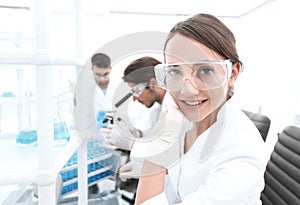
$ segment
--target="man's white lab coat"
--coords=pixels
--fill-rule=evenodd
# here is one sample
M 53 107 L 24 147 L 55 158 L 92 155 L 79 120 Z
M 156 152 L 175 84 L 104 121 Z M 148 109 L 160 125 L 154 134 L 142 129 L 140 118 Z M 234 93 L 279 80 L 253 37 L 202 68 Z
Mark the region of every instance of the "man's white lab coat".
M 113 100 L 117 86 L 115 85 L 110 85 L 113 83 L 109 83 L 109 85 L 106 91 L 106 93 L 103 92 L 102 89 L 97 86 L 95 91 L 94 102 L 94 111 L 96 118 L 97 116 L 97 115 L 100 110 L 111 111 L 112 111 L 113 105 Z
M 253 122 L 240 110 L 233 96 L 220 110 L 217 117 L 217 121 L 211 127 L 198 137 L 194 144 L 178 163 L 168 170 L 168 174 L 166 177 L 164 192 L 144 202 L 143 205 L 156 204 L 162 205 L 169 204 L 196 205 L 254 205 L 261 204 L 260 199 L 260 193 L 264 187 L 264 179 L 263 177 L 266 165 L 267 159 L 264 142 Z
M 141 129 L 145 132 L 145 136 L 147 136 L 149 131 L 151 132 L 151 128 L 152 130 L 156 124 L 157 123 L 162 112 L 166 112 L 167 108 L 172 105 L 176 105 L 175 104 L 170 94 L 166 93 L 163 99 L 162 104 L 157 103 L 157 102 L 150 108 L 147 109 L 150 111 L 146 112 L 148 116 L 146 116 L 144 117 L 144 121 L 148 121 L 148 124 L 147 129 Z M 139 122 L 143 123 L 142 121 Z M 138 123 L 137 126 L 139 125 Z
M 142 129 L 140 129 L 143 133 L 143 138 L 149 140 L 147 139 L 152 138 L 153 130 L 155 126 L 157 126 L 159 119 L 159 118 L 164 111 L 165 113 L 169 106 L 174 106 L 175 104 L 170 94 L 166 93 L 163 99 L 162 104 L 156 103 L 144 113 L 143 118 L 136 122 L 135 126 L 139 128 L 142 127 Z M 140 141 L 135 141 L 136 145 L 134 145 L 131 151 L 132 151 L 132 157 L 139 157 L 143 156 L 148 147 L 148 143 L 146 143 L 143 139 Z

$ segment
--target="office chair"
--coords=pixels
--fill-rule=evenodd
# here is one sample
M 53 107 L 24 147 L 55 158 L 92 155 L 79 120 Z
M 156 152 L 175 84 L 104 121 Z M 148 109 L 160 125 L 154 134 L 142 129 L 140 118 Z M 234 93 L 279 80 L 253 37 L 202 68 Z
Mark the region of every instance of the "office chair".
M 261 114 L 250 112 L 251 111 L 242 110 L 250 119 L 255 125 L 259 131 L 264 141 L 266 141 L 266 140 L 269 130 L 271 122 L 271 120 L 266 116 Z
M 278 135 L 278 139 L 276 143 L 273 151 L 267 165 L 264 177 L 265 179 L 265 187 L 261 194 L 261 200 L 263 205 L 279 205 L 284 204 L 293 205 L 300 204 L 300 128 L 293 126 L 288 126 Z

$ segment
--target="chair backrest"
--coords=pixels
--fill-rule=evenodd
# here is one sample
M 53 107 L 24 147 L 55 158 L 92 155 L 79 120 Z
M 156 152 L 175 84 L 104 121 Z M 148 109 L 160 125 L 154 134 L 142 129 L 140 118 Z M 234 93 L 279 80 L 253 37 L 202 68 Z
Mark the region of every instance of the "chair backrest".
M 261 198 L 263 205 L 273 205 L 284 204 L 293 205 L 300 204 L 300 128 L 293 126 L 287 126 L 279 135 L 273 151 L 267 165 L 264 177 L 265 179 L 265 187 L 261 195 Z
M 271 120 L 266 116 L 261 114 L 255 113 L 249 111 L 243 110 L 243 111 L 253 122 L 259 131 L 264 141 L 266 141 L 266 140 L 269 130 L 271 122 Z

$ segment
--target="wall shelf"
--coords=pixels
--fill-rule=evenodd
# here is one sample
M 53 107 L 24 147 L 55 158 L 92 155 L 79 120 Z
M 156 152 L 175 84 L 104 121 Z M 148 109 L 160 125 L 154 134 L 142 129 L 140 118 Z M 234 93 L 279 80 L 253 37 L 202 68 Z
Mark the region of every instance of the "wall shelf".
M 37 181 L 38 171 L 38 147 L 19 147 L 16 143 L 15 138 L 7 138 L 3 137 L 5 138 L 0 140 L 0 150 L 4 153 L 0 157 L 1 168 L 0 171 L 0 185 L 16 184 L 25 183 L 33 183 Z M 70 137 L 70 141 L 66 145 L 54 147 L 54 151 L 55 165 L 51 170 L 47 170 L 56 176 L 64 165 L 74 153 L 80 145 L 78 137 L 74 134 Z

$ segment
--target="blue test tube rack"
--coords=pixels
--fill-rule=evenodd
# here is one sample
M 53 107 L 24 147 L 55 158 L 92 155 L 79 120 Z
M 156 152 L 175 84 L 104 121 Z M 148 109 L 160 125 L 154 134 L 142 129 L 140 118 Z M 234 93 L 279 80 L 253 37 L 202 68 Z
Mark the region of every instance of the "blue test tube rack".
M 99 182 L 104 179 L 115 176 L 115 173 L 111 170 L 113 167 L 113 163 L 112 159 L 113 155 L 113 150 L 103 146 L 100 140 L 96 139 L 89 139 L 87 146 L 87 161 L 88 177 L 87 182 L 89 186 Z M 62 169 L 60 173 L 62 179 L 62 183 L 61 196 L 63 197 L 78 190 L 78 173 L 77 156 L 77 152 L 75 152 Z

